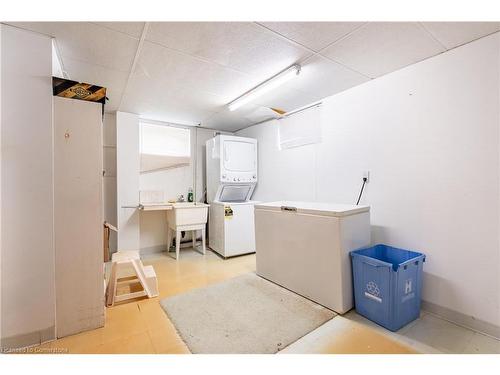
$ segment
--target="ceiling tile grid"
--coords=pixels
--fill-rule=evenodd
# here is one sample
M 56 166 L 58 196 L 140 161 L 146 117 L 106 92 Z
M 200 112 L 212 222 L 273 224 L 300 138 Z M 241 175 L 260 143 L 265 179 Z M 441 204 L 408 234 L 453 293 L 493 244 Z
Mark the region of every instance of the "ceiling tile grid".
M 236 131 L 271 117 L 269 114 L 269 110 L 254 104 L 248 104 L 235 111 L 232 112 L 225 108 L 219 112 L 208 117 L 202 122 L 202 126 L 210 128 L 219 129 L 229 131 Z M 262 116 L 262 110 L 267 110 L 264 116 Z
M 323 55 L 352 68 L 370 77 L 375 78 L 435 55 L 445 51 L 441 45 L 416 23 L 409 23 L 385 22 L 383 23 L 371 23 L 351 34 L 346 38 L 332 45 L 322 52 Z
M 29 23 L 17 23 L 14 25 L 55 37 L 63 60 L 67 58 L 105 67 L 105 68 L 125 71 L 129 71 L 138 46 L 138 41 L 134 38 L 119 32 L 87 22 L 33 22 Z
M 93 23 L 99 26 L 109 28 L 109 29 L 121 32 L 137 39 L 141 37 L 144 28 L 145 22 L 95 22 Z
M 231 22 L 164 22 L 160 23 L 151 23 L 147 34 L 146 39 L 172 49 L 205 59 L 221 66 L 251 75 L 262 81 L 291 65 L 302 58 L 310 55 L 309 51 L 286 41 L 279 37 L 271 34 L 253 23 Z
M 45 34 L 54 37 L 57 44 L 64 69 L 70 79 L 102 86 L 107 88 L 107 96 L 109 100 L 106 105 L 106 111 L 114 111 L 118 110 L 138 44 L 138 39 L 118 30 L 125 27 L 124 22 L 113 26 L 116 30 L 98 23 L 82 22 L 31 22 L 29 23 L 14 23 L 14 26 Z
M 156 92 L 164 91 L 168 92 L 180 90 L 184 88 L 190 90 L 191 95 L 196 96 L 211 95 L 220 97 L 216 105 L 220 106 L 224 105 L 234 97 L 240 94 L 241 90 L 247 87 L 251 88 L 255 83 L 249 76 L 229 69 L 225 69 L 217 64 L 212 64 L 163 47 L 145 40 L 134 71 L 131 77 L 131 84 L 138 81 L 143 81 L 149 85 L 151 91 Z M 130 86 L 125 94 L 134 93 L 134 89 Z
M 85 82 L 95 84 L 107 88 L 106 96 L 110 99 L 106 104 L 106 111 L 114 111 L 118 110 L 128 75 L 127 72 L 110 69 L 104 67 L 83 62 L 76 60 L 65 58 L 64 63 L 65 69 L 70 72 L 70 76 L 81 82 Z
M 277 108 L 289 111 L 345 90 L 500 30 L 499 22 L 282 22 L 160 22 L 156 23 L 132 22 L 31 22 L 12 25 L 55 37 L 64 67 L 70 78 L 107 87 L 109 100 L 105 111 L 128 111 L 156 120 L 194 124 L 226 130 L 238 130 L 273 115 L 269 108 Z M 226 104 L 296 62 L 302 65 L 301 75 L 233 112 L 228 111 Z M 136 56 L 135 69 L 131 71 Z
M 159 98 L 161 97 L 149 97 L 145 99 L 137 100 L 132 96 L 125 96 L 122 102 L 121 111 L 139 114 L 143 118 L 154 120 L 193 126 L 201 123 L 200 118 L 207 118 L 216 113 L 206 109 L 202 106 L 190 105 L 191 104 L 175 97 Z
M 363 25 L 363 22 L 262 22 L 261 25 L 276 32 L 281 35 L 316 52 L 318 52 L 329 45 L 347 35 Z
M 425 29 L 448 49 L 454 48 L 464 44 L 498 31 L 500 30 L 500 22 L 423 22 L 422 25 Z

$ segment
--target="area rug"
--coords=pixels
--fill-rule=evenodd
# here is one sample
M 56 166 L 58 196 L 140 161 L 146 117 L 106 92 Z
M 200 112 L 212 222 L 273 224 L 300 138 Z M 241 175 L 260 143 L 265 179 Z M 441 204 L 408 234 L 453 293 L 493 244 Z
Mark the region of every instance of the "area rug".
M 161 300 L 160 304 L 193 354 L 249 353 L 258 354 L 276 353 L 337 315 L 330 310 L 264 279 L 252 273 L 248 273 L 207 287 L 197 289 Z

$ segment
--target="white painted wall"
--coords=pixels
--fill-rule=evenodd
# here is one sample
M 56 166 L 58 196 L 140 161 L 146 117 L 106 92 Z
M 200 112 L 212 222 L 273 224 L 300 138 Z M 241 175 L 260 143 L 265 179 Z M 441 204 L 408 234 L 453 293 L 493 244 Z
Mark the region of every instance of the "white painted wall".
M 117 227 L 117 200 L 116 167 L 116 113 L 105 113 L 103 121 L 103 157 L 104 171 L 103 186 L 104 208 L 104 220 Z M 117 234 L 113 231 L 110 232 L 110 251 L 114 253 L 117 249 Z
M 361 202 L 372 206 L 373 242 L 419 250 L 426 254 L 423 299 L 432 303 L 498 326 L 500 322 L 499 182 L 499 68 L 499 34 L 495 34 L 325 99 L 322 108 L 322 140 L 320 144 L 278 151 L 277 120 L 247 128 L 236 135 L 258 138 L 259 144 L 259 182 L 253 199 L 266 201 L 278 199 L 354 203 L 360 188 L 363 170 L 370 170 L 371 178 Z
M 199 128 L 191 128 L 192 162 L 189 166 L 140 174 L 132 171 L 137 164 L 136 155 L 139 151 L 139 120 L 136 115 L 118 112 L 116 113 L 106 113 L 104 120 L 104 167 L 105 171 L 104 192 L 105 220 L 113 224 L 119 222 L 116 213 L 122 211 L 123 218 L 127 213 L 121 207 L 120 199 L 116 192 L 123 188 L 132 199 L 139 190 L 163 190 L 167 199 L 177 199 L 181 193 L 187 199 L 188 188 L 194 187 L 194 169 L 196 169 L 196 187 L 195 191 L 197 201 L 204 201 L 203 193 L 206 185 L 205 166 L 205 142 L 214 136 L 214 130 Z M 133 240 L 136 241 L 136 234 L 138 233 L 139 248 L 144 252 L 159 251 L 166 248 L 166 229 L 167 225 L 165 212 L 159 211 L 147 211 L 149 212 L 128 213 L 132 216 L 123 222 L 121 226 L 127 225 L 129 230 L 134 234 Z M 118 246 L 112 233 L 110 240 L 110 249 L 115 252 L 117 248 L 123 249 Z M 115 177 L 121 173 L 124 174 L 124 188 L 120 187 L 120 177 Z M 137 190 L 135 190 L 137 175 L 139 183 Z M 127 160 L 132 157 L 132 165 Z M 123 128 L 117 130 L 117 124 Z M 121 124 L 125 122 L 125 129 Z M 123 155 L 119 154 L 122 148 Z M 188 233 L 186 239 L 190 238 Z
M 1 286 L 2 346 L 33 344 L 54 337 L 55 311 L 53 197 L 53 151 L 51 60 L 51 38 L 4 25 L 0 25 L 1 31 L 1 141 Z
M 196 168 L 196 187 L 195 192 L 197 201 L 204 201 L 203 193 L 206 185 L 205 172 L 205 144 L 208 139 L 212 138 L 214 134 L 214 130 L 199 128 L 193 128 L 191 131 L 191 164 L 188 166 L 147 173 L 140 174 L 140 190 L 160 190 L 164 191 L 166 200 L 177 199 L 182 193 L 187 201 L 188 188 L 194 188 L 194 171 Z M 167 225 L 165 212 L 149 211 L 140 213 L 140 246 L 143 251 L 157 251 L 166 248 L 167 241 L 166 234 L 166 229 Z M 186 239 L 190 238 L 188 233 Z
M 3 28 L 0 24 L 0 349 L 3 347 L 1 343 L 2 335 L 2 319 L 2 289 L 1 285 L 2 275 L 2 213 L 1 209 L 2 205 L 2 162 L 1 164 L 2 156 L 2 146 L 1 148 L 2 140 L 2 133 L 1 129 L 2 125 L 2 73 L 1 75 L 2 67 L 2 36 Z
M 118 233 L 117 246 L 120 251 L 138 250 L 140 248 L 139 231 L 139 211 L 133 206 L 138 206 L 139 202 L 139 130 L 138 124 L 139 120 L 138 116 L 134 114 L 122 112 L 116 112 L 116 137 L 117 147 L 116 151 L 117 185 L 117 217 Z
M 192 163 L 188 166 L 185 166 L 162 170 L 151 172 L 141 173 L 140 178 L 140 190 L 156 190 L 164 192 L 165 199 L 177 199 L 182 194 L 186 200 L 189 187 L 193 188 L 193 172 Z

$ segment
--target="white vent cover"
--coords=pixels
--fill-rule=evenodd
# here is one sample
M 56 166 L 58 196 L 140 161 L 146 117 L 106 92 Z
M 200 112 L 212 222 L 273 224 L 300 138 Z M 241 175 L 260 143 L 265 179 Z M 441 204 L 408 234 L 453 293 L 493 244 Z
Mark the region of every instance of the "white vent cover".
M 320 106 L 316 105 L 285 117 L 284 117 L 279 120 L 279 140 L 280 148 L 284 149 L 321 142 L 321 125 Z

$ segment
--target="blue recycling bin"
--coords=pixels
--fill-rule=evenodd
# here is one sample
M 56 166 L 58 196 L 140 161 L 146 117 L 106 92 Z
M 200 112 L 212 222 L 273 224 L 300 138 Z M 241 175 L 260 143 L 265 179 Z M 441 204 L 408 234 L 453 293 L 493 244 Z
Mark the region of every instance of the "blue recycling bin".
M 352 260 L 355 304 L 356 311 L 361 315 L 392 331 L 396 331 L 420 316 L 423 263 L 426 255 L 420 253 L 379 244 L 372 247 L 356 250 L 350 253 Z

